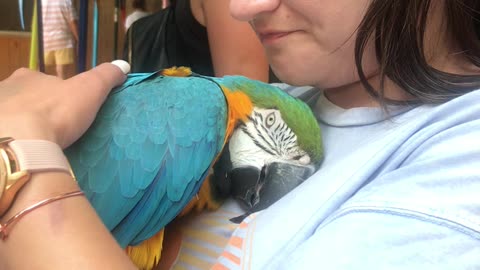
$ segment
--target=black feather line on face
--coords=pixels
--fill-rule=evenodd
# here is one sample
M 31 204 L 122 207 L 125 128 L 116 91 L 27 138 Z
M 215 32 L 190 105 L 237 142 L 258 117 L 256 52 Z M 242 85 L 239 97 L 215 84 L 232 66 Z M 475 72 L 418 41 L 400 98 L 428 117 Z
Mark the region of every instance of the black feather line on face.
M 276 151 L 276 149 L 271 149 L 273 150 L 268 149 L 263 145 L 250 133 L 246 127 L 247 126 L 243 126 L 242 129 L 247 135 L 248 136 L 251 138 L 255 145 L 262 149 L 264 151 L 270 154 L 271 155 L 277 155 L 272 151 Z
M 247 116 L 247 117 L 253 125 L 256 134 L 258 134 L 256 138 L 248 129 L 246 125 L 243 122 L 241 126 L 243 132 L 253 141 L 255 145 L 267 153 L 274 156 L 281 156 L 283 152 L 283 154 L 288 154 L 297 147 L 296 137 L 292 130 L 288 126 L 284 121 L 276 126 L 274 130 L 271 130 L 266 127 L 263 122 L 264 118 L 262 114 L 254 111 L 253 115 Z
M 253 123 L 255 124 L 253 125 L 257 125 L 257 120 L 254 118 L 250 116 L 247 116 L 247 119 Z
M 263 116 L 263 115 L 257 112 L 254 112 L 254 116 L 259 118 L 262 123 L 264 121 Z
M 292 145 L 294 144 L 291 145 L 286 148 L 287 153 L 288 152 L 289 152 L 294 148 L 295 148 L 296 145 Z M 287 145 L 289 145 L 288 143 Z
M 291 133 L 289 137 L 286 138 L 286 140 L 290 141 L 294 141 L 295 137 L 295 134 Z
M 254 127 L 258 135 L 261 139 L 266 145 L 265 147 L 269 147 L 271 151 L 277 152 L 279 156 L 280 154 L 280 152 L 276 149 L 274 145 L 273 145 L 268 141 L 267 140 L 263 135 L 261 131 L 259 130 L 258 126 L 265 130 L 265 127 L 262 125 L 254 125 Z M 249 133 L 252 139 L 254 139 L 252 135 Z M 268 134 L 268 130 L 266 130 L 267 135 Z M 263 123 L 262 121 L 261 123 Z
M 276 141 L 274 137 L 272 136 L 272 132 L 266 127 L 263 125 L 261 125 L 261 126 L 264 131 L 273 142 L 275 142 Z
M 277 125 L 277 126 L 274 131 L 274 132 L 278 134 L 278 132 L 282 125 Z

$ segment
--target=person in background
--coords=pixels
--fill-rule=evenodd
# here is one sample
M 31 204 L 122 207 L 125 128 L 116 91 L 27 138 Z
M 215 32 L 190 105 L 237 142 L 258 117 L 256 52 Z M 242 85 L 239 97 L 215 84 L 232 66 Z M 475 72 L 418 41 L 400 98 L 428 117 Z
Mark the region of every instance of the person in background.
M 70 77 L 75 74 L 76 46 L 78 42 L 78 35 L 77 16 L 76 11 L 71 0 L 42 0 L 42 12 L 44 57 L 45 65 L 47 74 L 55 75 L 60 78 L 65 79 Z
M 269 68 L 265 52 L 260 42 L 255 33 L 247 22 L 241 22 L 233 18 L 229 11 L 229 1 L 219 0 L 175 0 L 171 2 L 175 9 L 176 26 L 180 37 L 176 43 L 183 47 L 183 51 L 188 55 L 185 55 L 186 63 L 191 62 L 196 62 L 200 63 L 197 68 L 192 69 L 204 75 L 221 77 L 225 75 L 242 75 L 251 78 L 267 82 L 269 79 Z
M 151 14 L 151 13 L 146 11 L 146 4 L 145 0 L 133 0 L 132 5 L 132 9 L 133 7 L 134 11 L 126 17 L 125 24 L 125 31 L 127 31 L 132 24 L 137 20 L 141 18 L 145 17 Z
M 133 72 L 151 72 L 172 66 L 188 66 L 195 72 L 202 75 L 221 77 L 225 75 L 240 75 L 267 82 L 269 78 L 269 68 L 265 53 L 256 35 L 247 22 L 239 22 L 232 17 L 228 10 L 228 1 L 218 0 L 176 0 L 170 2 L 166 10 L 162 10 L 152 16 L 144 18 L 131 26 L 125 40 L 124 59 L 131 63 Z

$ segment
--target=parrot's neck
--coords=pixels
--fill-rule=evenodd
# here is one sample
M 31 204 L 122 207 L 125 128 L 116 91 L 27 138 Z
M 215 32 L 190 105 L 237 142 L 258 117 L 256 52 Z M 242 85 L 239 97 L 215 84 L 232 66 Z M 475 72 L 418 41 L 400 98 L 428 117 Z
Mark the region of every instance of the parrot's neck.
M 227 102 L 228 114 L 227 127 L 225 139 L 224 144 L 226 143 L 232 134 L 235 127 L 238 121 L 246 122 L 249 116 L 252 112 L 254 107 L 249 97 L 244 93 L 240 91 L 233 91 L 223 86 L 221 88 L 225 96 Z

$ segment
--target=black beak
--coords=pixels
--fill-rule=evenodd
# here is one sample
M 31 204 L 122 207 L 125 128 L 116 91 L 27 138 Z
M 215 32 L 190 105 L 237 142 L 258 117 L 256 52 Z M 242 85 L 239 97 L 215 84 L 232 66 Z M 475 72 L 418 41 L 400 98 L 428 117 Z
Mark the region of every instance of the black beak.
M 237 168 L 231 171 L 230 175 L 231 183 L 231 195 L 236 199 L 243 203 L 245 207 L 249 210 L 259 203 L 260 196 L 260 192 L 265 180 L 265 170 L 263 169 L 261 170 L 257 168 L 252 166 L 253 167 L 245 167 Z
M 268 207 L 300 184 L 313 174 L 316 170 L 313 165 L 307 166 L 303 166 L 287 163 L 275 162 L 267 165 L 260 169 L 252 166 L 243 167 L 232 169 L 232 164 L 230 158 L 229 147 L 227 145 L 213 168 L 214 174 L 212 178 L 212 187 L 214 187 L 214 194 L 221 199 L 232 197 L 240 201 L 246 210 L 246 214 L 232 219 L 231 220 L 238 223 L 251 213 L 262 210 Z
M 260 169 L 253 167 L 236 168 L 231 173 L 231 194 L 242 203 L 246 208 L 247 214 L 231 220 L 235 222 L 242 221 L 248 214 L 262 210 L 268 207 L 277 201 L 304 181 L 315 172 L 314 166 L 303 166 L 286 163 L 274 162 Z

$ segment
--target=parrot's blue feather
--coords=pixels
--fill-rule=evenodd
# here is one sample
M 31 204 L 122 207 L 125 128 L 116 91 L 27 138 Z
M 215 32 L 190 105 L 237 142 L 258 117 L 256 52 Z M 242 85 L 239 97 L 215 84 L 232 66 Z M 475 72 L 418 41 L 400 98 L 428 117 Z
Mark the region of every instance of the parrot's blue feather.
M 80 186 L 95 209 L 122 247 L 139 243 L 155 234 L 178 215 L 199 189 L 212 163 L 223 147 L 227 122 L 227 109 L 225 97 L 217 83 L 199 76 L 183 77 L 165 77 L 156 73 L 129 75 L 125 83 L 112 91 L 99 113 L 93 125 L 79 141 L 66 150 L 67 154 Z
M 110 158 L 107 150 L 103 156 L 102 154 L 100 161 L 93 166 L 84 167 L 89 169 L 89 176 L 88 187 L 90 190 L 94 190 L 98 193 L 104 193 L 110 190 L 112 183 L 109 179 L 113 179 L 119 172 L 122 168 L 119 167 L 119 163 L 117 160 Z
M 143 146 L 141 144 L 133 142 L 131 136 L 130 138 L 130 143 L 123 146 L 125 150 L 126 158 L 128 159 L 135 160 L 139 160 L 143 154 L 142 151 L 143 150 L 141 146 Z
M 107 145 L 110 158 L 115 159 L 113 160 L 121 161 L 126 159 L 125 151 L 121 147 L 116 144 L 110 142 L 110 143 L 108 146 Z M 112 141 L 111 138 L 110 141 Z
M 159 162 L 154 160 L 158 160 L 158 156 L 157 155 L 164 157 L 167 151 L 167 147 L 166 143 L 160 144 L 154 144 L 153 142 L 149 141 L 141 146 L 143 154 L 141 162 L 142 162 L 142 169 L 148 171 L 153 171 L 156 170 L 157 172 L 160 166 Z
M 192 153 L 191 148 L 186 148 L 180 145 L 176 146 L 176 158 L 181 160 L 184 162 L 175 162 L 173 159 L 170 164 L 167 164 L 169 171 L 172 175 L 176 175 L 180 179 L 184 181 L 173 181 L 167 183 L 167 195 L 170 200 L 175 202 L 180 200 L 184 196 L 185 188 L 191 180 L 192 178 L 187 177 L 189 169 L 183 164 L 189 164 L 191 159 Z M 204 162 L 207 164 L 202 168 L 208 168 L 211 162 Z M 195 175 L 198 177 L 200 175 Z
M 102 142 L 104 143 L 101 143 L 89 145 L 88 144 L 89 148 L 84 151 L 84 155 L 80 156 L 80 159 L 84 166 L 91 168 L 100 162 L 102 158 L 104 158 L 106 154 L 107 151 L 108 153 L 107 141 L 102 139 L 97 140 Z M 103 145 L 104 146 L 99 147 L 99 145 Z
M 165 216 L 169 216 L 175 214 L 171 208 L 172 202 L 168 196 L 163 196 L 161 202 L 159 203 L 160 207 L 156 211 L 156 213 L 151 217 L 154 217 L 144 229 L 137 235 L 137 239 L 147 239 L 153 236 L 152 232 L 154 232 L 155 228 L 162 227 L 165 221 L 160 217 Z M 195 185 L 190 185 L 186 187 L 184 193 L 189 194 L 195 194 L 199 189 L 201 185 L 201 180 Z M 188 203 L 190 199 L 184 195 L 178 203 L 184 205 Z M 199 177 L 203 181 L 207 175 L 207 171 Z
M 70 156 L 69 157 L 69 162 L 72 164 L 82 164 L 81 158 L 82 160 L 82 155 L 72 155 Z M 88 177 L 88 171 L 90 170 L 80 170 L 75 172 L 75 177 L 78 179 L 83 179 L 86 177 Z
M 166 186 L 159 184 L 161 180 L 166 178 L 166 172 L 163 167 L 154 179 L 151 186 L 147 188 L 145 193 L 136 206 L 122 222 L 117 225 L 112 232 L 115 236 L 119 235 L 123 237 L 116 237 L 118 242 L 123 247 L 127 245 L 136 245 L 145 239 L 147 239 L 156 234 L 156 230 L 150 229 L 149 234 L 144 238 L 137 237 L 144 226 L 135 226 L 135 230 L 131 228 L 139 221 L 147 221 L 143 224 L 151 224 L 150 220 L 155 213 L 153 210 L 156 207 L 151 207 L 151 202 L 158 201 L 157 210 L 171 207 L 173 205 L 166 196 Z M 160 211 L 157 211 L 160 219 L 165 219 L 165 209 Z
M 129 74 L 127 80 L 120 86 L 119 86 L 115 89 L 114 89 L 112 93 L 118 92 L 130 87 L 138 84 L 146 80 L 151 79 L 154 77 L 159 76 L 158 72 L 153 72 L 151 73 L 135 73 Z
M 88 146 L 90 151 L 94 152 L 95 154 L 95 151 L 98 151 L 102 149 L 108 149 L 105 147 L 108 142 L 109 144 L 109 142 L 111 138 L 108 136 L 100 136 L 102 135 L 101 133 L 99 137 L 98 135 L 95 136 L 95 140 L 91 140 Z M 84 139 L 83 137 L 82 139 Z

